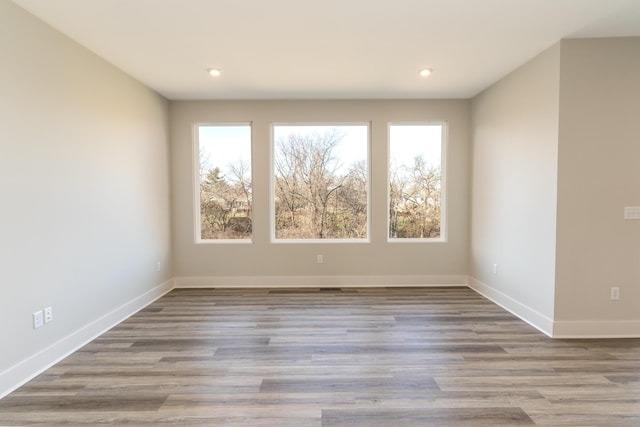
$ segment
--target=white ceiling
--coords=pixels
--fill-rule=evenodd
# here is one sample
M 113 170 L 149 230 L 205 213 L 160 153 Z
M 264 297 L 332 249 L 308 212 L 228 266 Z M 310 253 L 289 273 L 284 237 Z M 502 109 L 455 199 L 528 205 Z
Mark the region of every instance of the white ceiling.
M 258 0 L 12 0 L 19 5 L 169 99 L 306 99 L 435 98 L 470 98 L 562 38 L 640 36 L 640 0 Z M 224 71 L 221 77 L 213 79 L 206 72 L 207 67 L 219 67 Z M 434 73 L 427 79 L 418 77 L 418 70 L 425 67 L 434 68 Z

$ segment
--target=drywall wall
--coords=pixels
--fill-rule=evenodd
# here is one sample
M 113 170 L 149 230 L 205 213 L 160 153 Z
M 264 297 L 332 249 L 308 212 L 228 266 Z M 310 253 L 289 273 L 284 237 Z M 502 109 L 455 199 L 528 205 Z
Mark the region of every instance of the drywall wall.
M 469 149 L 468 101 L 193 101 L 171 102 L 170 110 L 171 122 L 172 216 L 176 285 L 287 285 L 286 277 L 296 277 L 294 285 L 317 284 L 419 284 L 424 282 L 464 284 L 466 280 L 468 247 Z M 371 206 L 369 243 L 270 243 L 270 141 L 271 125 L 275 123 L 305 122 L 371 122 Z M 446 173 L 447 191 L 447 242 L 434 243 L 387 243 L 387 127 L 389 122 L 404 122 L 446 121 L 448 125 L 448 140 Z M 252 244 L 196 244 L 194 240 L 193 161 L 193 123 L 251 122 L 253 141 L 253 175 L 254 223 Z M 316 264 L 316 254 L 324 254 L 324 264 Z M 206 278 L 198 282 L 193 278 Z
M 556 44 L 473 99 L 472 104 L 472 176 L 470 280 L 473 287 L 550 334 L 554 312 L 557 160 L 560 46 Z
M 84 337 L 111 323 L 110 315 L 124 316 L 128 305 L 151 292 L 171 278 L 170 251 L 168 132 L 168 102 L 147 88 L 8 1 L 0 1 L 0 115 L 2 122 L 0 129 L 0 260 L 2 276 L 0 286 L 0 395 L 66 351 Z M 31 314 L 48 306 L 53 307 L 54 321 L 34 331 Z M 161 261 L 161 271 L 156 271 L 156 262 Z
M 563 40 L 562 47 L 560 85 L 560 129 L 558 189 L 556 303 L 557 335 L 640 335 L 640 220 L 624 221 L 624 206 L 640 206 L 640 75 L 640 38 L 624 38 Z M 611 302 L 610 291 L 614 285 L 620 288 L 620 300 Z

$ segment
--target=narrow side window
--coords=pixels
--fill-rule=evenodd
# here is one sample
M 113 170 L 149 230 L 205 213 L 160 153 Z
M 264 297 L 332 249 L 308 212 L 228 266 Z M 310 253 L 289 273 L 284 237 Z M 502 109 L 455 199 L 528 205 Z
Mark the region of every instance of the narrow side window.
M 390 124 L 389 129 L 389 180 L 388 184 L 389 196 L 388 238 L 393 241 L 410 240 L 444 240 L 443 214 L 444 198 L 444 177 L 443 173 L 445 146 L 445 129 L 443 124 Z
M 197 124 L 195 130 L 195 156 L 196 184 L 195 193 L 197 218 L 196 223 L 196 242 L 252 241 L 252 186 L 251 163 L 251 124 Z

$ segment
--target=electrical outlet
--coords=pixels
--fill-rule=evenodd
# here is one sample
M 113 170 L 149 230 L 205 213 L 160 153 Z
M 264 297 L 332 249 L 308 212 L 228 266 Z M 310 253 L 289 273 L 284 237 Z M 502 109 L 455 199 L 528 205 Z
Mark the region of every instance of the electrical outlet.
M 612 287 L 611 290 L 611 300 L 619 300 L 620 298 L 620 288 L 618 287 Z
M 156 266 L 156 271 L 159 272 L 161 271 L 161 262 L 159 261 L 157 261 Z
M 53 319 L 53 313 L 52 308 L 51 306 L 44 309 L 44 322 L 45 324 L 51 322 Z
M 497 273 L 498 266 L 497 264 L 493 264 L 493 274 L 496 275 Z
M 33 328 L 36 329 L 42 327 L 44 323 L 43 311 L 41 309 L 40 311 L 34 312 L 33 315 Z
M 317 263 L 319 264 L 323 264 L 324 262 L 324 260 L 323 255 L 317 255 Z

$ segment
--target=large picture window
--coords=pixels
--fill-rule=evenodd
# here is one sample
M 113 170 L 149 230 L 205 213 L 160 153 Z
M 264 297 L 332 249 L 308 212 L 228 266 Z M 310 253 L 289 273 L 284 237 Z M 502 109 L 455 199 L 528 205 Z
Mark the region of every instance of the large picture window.
M 251 241 L 252 233 L 252 186 L 251 163 L 251 124 L 197 124 L 196 129 L 195 159 L 196 167 L 196 210 L 197 214 L 196 229 L 196 241 Z
M 273 126 L 273 188 L 272 192 L 273 240 L 368 240 L 368 180 L 369 124 L 331 124 L 325 125 L 279 124 Z
M 445 126 L 441 124 L 390 124 L 389 129 L 389 239 L 394 241 L 425 239 L 444 240 L 443 214 L 444 186 L 443 171 L 445 147 Z

